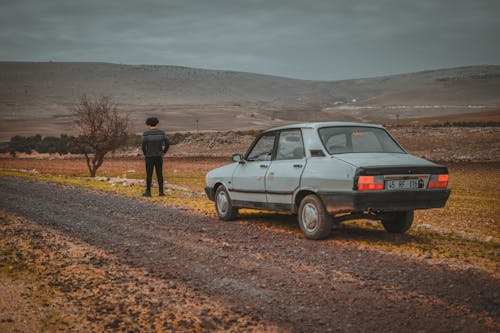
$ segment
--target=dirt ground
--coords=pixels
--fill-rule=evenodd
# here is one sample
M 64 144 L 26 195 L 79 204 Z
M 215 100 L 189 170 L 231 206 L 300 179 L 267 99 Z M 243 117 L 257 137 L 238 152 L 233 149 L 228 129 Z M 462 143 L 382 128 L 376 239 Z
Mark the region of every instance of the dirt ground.
M 311 242 L 294 230 L 278 232 L 269 229 L 257 218 L 230 223 L 145 201 L 61 184 L 0 176 L 2 218 L 2 293 L 22 295 L 14 305 L 1 303 L 0 330 L 65 331 L 181 331 L 354 332 L 379 331 L 418 332 L 494 332 L 500 330 L 500 281 L 497 275 L 473 268 L 461 268 L 420 258 L 405 258 L 396 254 L 342 242 L 333 236 L 325 241 Z M 33 326 L 24 322 L 20 314 L 39 313 L 31 317 Z M 293 217 L 276 215 L 284 223 Z

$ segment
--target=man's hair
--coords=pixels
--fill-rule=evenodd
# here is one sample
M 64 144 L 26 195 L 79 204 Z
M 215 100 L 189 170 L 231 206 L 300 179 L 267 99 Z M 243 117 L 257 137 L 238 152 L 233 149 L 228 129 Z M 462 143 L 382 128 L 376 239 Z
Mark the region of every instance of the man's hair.
M 149 117 L 148 119 L 147 117 L 146 124 L 148 126 L 156 126 L 159 122 L 158 118 L 154 117 Z

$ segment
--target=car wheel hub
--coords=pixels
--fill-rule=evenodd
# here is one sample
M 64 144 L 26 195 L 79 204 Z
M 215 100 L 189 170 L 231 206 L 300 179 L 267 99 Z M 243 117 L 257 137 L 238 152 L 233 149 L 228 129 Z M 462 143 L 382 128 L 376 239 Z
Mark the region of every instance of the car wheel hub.
M 218 209 L 221 214 L 225 214 L 227 212 L 228 206 L 228 200 L 227 196 L 225 192 L 220 192 L 217 197 L 217 205 Z
M 309 230 L 314 230 L 318 222 L 319 215 L 317 210 L 316 208 L 313 204 L 307 203 L 304 207 L 302 214 L 302 218 L 304 226 Z

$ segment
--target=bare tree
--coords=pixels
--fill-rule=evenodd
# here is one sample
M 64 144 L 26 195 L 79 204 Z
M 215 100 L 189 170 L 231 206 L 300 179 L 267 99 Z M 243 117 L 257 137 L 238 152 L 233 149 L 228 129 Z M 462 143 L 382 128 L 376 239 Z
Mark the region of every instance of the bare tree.
M 109 98 L 105 96 L 97 97 L 89 97 L 83 94 L 79 103 L 74 108 L 75 121 L 80 131 L 80 135 L 76 140 L 78 145 L 85 156 L 90 175 L 90 177 L 95 177 L 97 169 L 101 166 L 107 153 L 113 151 L 126 143 L 128 124 L 128 116 L 120 114 L 115 103 Z

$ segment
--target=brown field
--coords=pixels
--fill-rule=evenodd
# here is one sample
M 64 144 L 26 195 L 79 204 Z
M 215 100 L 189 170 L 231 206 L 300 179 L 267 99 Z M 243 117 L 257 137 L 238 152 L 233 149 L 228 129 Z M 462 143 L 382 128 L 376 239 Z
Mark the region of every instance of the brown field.
M 88 170 L 84 158 L 62 159 L 47 159 L 25 158 L 2 158 L 0 161 L 0 168 L 5 169 L 12 169 L 35 170 L 41 173 L 45 173 L 57 175 L 88 176 Z M 209 170 L 218 166 L 232 162 L 227 158 L 204 158 L 200 157 L 186 158 L 170 158 L 166 157 L 164 161 L 164 171 L 167 175 L 181 173 L 205 173 Z M 127 177 L 136 178 L 142 178 L 145 174 L 144 158 L 107 158 L 98 170 L 98 175 L 103 176 L 121 176 L 129 170 L 134 170 L 134 173 L 129 173 Z
M 226 164 L 230 162 L 229 158 L 166 158 L 164 162 L 164 175 L 167 181 L 173 184 L 183 186 L 198 191 L 203 192 L 204 175 L 210 170 L 216 167 Z M 85 177 L 88 176 L 88 170 L 84 159 L 52 159 L 52 160 L 28 158 L 16 159 L 9 158 L 7 159 L 0 159 L 0 169 L 35 171 L 44 174 Z M 106 159 L 102 166 L 98 170 L 98 176 L 111 177 L 117 177 L 139 179 L 145 179 L 145 171 L 144 160 L 141 158 L 116 158 L 112 159 Z
M 495 110 L 485 111 L 480 112 L 457 114 L 429 117 L 414 118 L 395 120 L 385 121 L 384 123 L 388 125 L 410 126 L 433 125 L 447 123 L 471 122 L 476 123 L 500 122 L 500 109 Z

